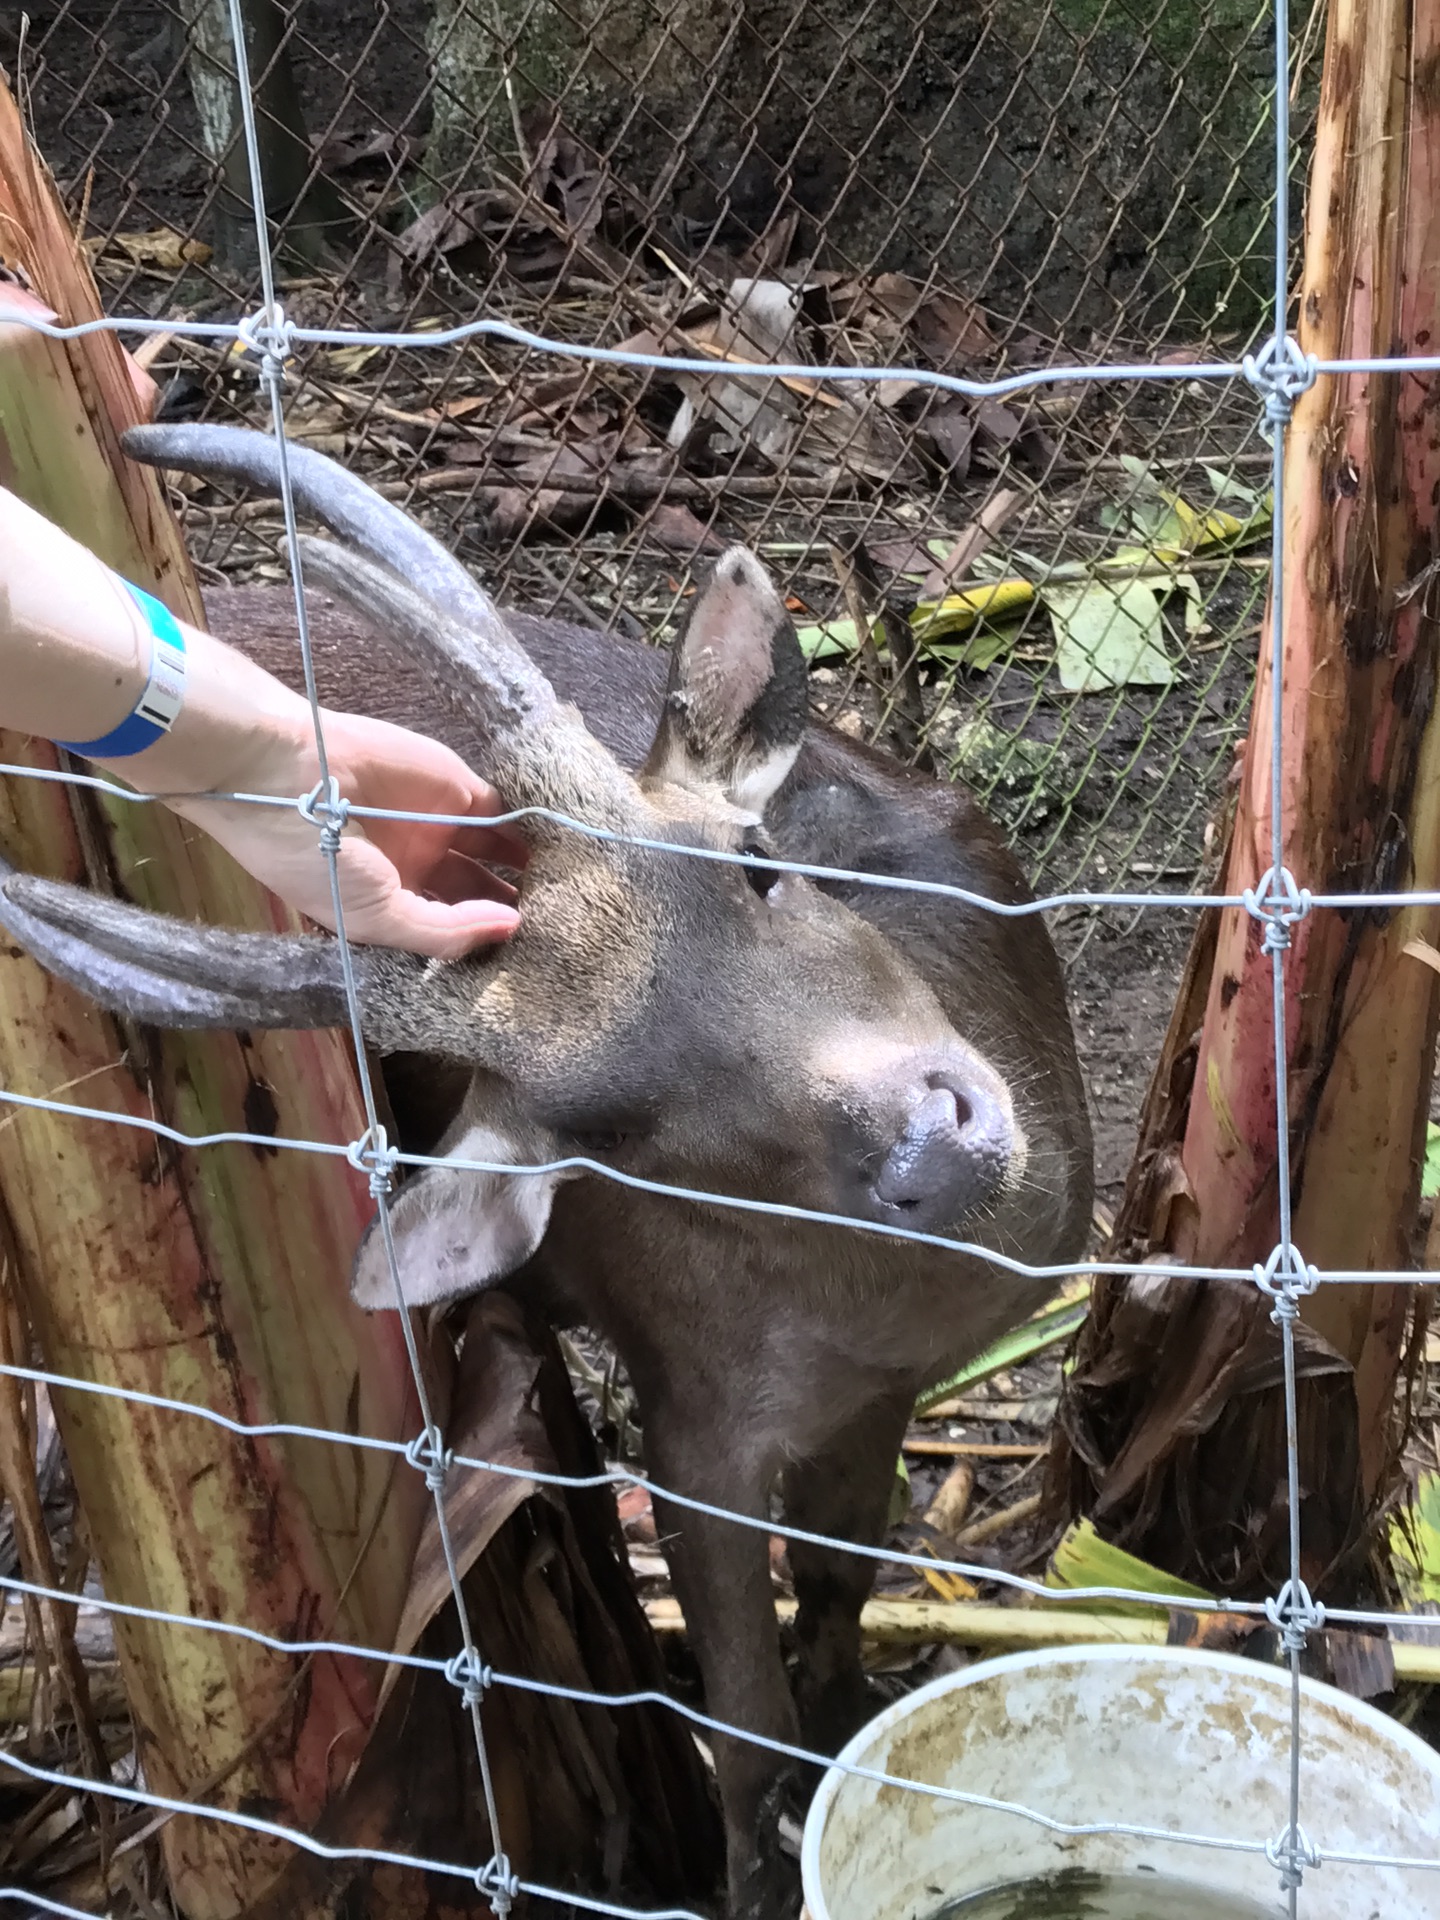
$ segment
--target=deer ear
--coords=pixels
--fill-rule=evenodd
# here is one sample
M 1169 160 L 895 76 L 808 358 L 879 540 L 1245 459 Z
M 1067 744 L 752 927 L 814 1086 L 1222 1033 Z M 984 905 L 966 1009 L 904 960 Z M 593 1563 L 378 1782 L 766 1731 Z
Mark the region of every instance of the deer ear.
M 806 669 L 798 639 L 781 598 L 763 566 L 747 549 L 736 545 L 722 555 L 699 592 L 674 647 L 664 713 L 643 772 L 646 779 L 712 792 L 718 787 L 737 808 L 759 817 L 788 773 L 798 753 L 807 721 Z
M 390 1205 L 391 1231 L 406 1305 L 435 1305 L 476 1293 L 516 1271 L 535 1252 L 547 1229 L 554 1194 L 571 1173 L 519 1173 L 432 1165 L 407 1182 Z M 446 1160 L 487 1162 L 500 1168 L 531 1165 L 550 1156 L 545 1143 L 471 1124 L 449 1145 Z M 398 1303 L 378 1216 L 367 1229 L 356 1256 L 350 1291 L 357 1304 L 369 1310 L 395 1308 Z

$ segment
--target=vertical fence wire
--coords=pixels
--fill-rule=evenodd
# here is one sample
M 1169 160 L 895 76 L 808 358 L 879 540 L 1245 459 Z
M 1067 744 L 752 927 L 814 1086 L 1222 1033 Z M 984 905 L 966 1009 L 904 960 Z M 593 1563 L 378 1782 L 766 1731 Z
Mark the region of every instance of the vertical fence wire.
M 433 1411 L 394 1244 L 389 1204 L 395 1161 L 379 1119 L 345 919 L 339 871 L 340 842 L 345 826 L 345 799 L 330 769 L 314 669 L 296 511 L 290 475 L 283 387 L 285 351 L 283 318 L 276 297 L 267 208 L 241 0 L 229 0 L 231 34 L 261 276 L 263 312 L 254 336 L 261 349 L 261 379 L 267 390 L 278 463 L 287 555 L 320 776 L 311 809 L 326 862 L 347 1010 L 368 1132 L 357 1159 L 367 1169 L 422 1423 L 422 1446 L 406 1456 L 422 1471 L 431 1494 L 452 1597 L 462 1636 L 463 1660 L 452 1672 L 470 1720 L 489 1825 L 492 1858 L 476 1877 L 498 1920 L 505 1920 L 516 1890 L 504 1848 L 490 1758 L 482 1716 L 485 1669 L 474 1634 L 450 1530 L 445 1495 L 449 1464 Z

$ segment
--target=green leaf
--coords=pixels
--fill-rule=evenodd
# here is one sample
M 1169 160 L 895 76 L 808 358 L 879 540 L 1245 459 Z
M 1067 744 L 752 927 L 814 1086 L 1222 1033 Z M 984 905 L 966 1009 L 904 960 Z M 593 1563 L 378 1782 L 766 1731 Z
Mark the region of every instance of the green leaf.
M 1005 1335 L 947 1379 L 925 1390 L 915 1404 L 917 1416 L 993 1376 L 1018 1364 L 1069 1338 L 1081 1325 L 1089 1309 L 1089 1281 L 1083 1279 L 1077 1284 L 1068 1284 L 1063 1294 L 1019 1327 Z
M 1058 1543 L 1045 1576 L 1045 1585 L 1057 1588 L 1121 1587 L 1182 1600 L 1209 1601 L 1213 1596 L 1102 1540 L 1089 1519 L 1083 1519 L 1072 1524 Z M 1154 1609 L 1139 1602 L 1107 1600 L 1079 1608 L 1083 1611 L 1098 1610 L 1154 1618 Z
M 1243 502 L 1253 510 L 1259 506 L 1263 497 L 1260 491 L 1239 481 L 1234 474 L 1225 469 L 1202 462 L 1202 468 L 1217 500 L 1229 497 Z
M 1001 629 L 985 625 L 976 628 L 964 641 L 941 641 L 924 644 L 923 649 L 926 655 L 951 663 L 962 664 L 976 672 L 985 672 L 1014 645 L 1016 629 Z
M 1174 589 L 1184 594 L 1184 630 L 1188 637 L 1207 632 L 1206 606 L 1200 585 L 1195 575 L 1187 572 L 1177 572 L 1173 577 Z
M 1119 464 L 1135 483 L 1135 492 L 1158 492 L 1158 482 L 1150 466 L 1145 462 L 1135 456 L 1122 453 L 1119 457 Z
M 1070 692 L 1092 692 L 1120 686 L 1165 686 L 1173 683 L 1174 670 L 1164 650 L 1160 601 L 1146 582 L 1097 579 L 1075 587 L 1048 585 L 1041 594 L 1054 624 L 1057 643 L 1057 661 L 1062 685 Z
M 1407 1608 L 1440 1601 L 1440 1473 L 1422 1472 L 1410 1504 L 1395 1516 L 1390 1523 L 1389 1539 L 1393 1569 Z
M 1433 1122 L 1427 1123 L 1426 1142 L 1422 1172 L 1421 1197 L 1427 1199 L 1434 1199 L 1440 1195 L 1440 1126 Z
M 797 634 L 804 657 L 812 663 L 831 658 L 843 657 L 854 652 L 857 646 L 855 623 L 847 618 L 822 624 L 797 628 Z

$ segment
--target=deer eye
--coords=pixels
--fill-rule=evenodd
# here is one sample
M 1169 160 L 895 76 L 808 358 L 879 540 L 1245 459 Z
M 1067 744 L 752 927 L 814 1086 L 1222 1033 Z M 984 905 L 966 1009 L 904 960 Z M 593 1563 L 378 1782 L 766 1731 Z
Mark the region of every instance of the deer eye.
M 742 845 L 741 852 L 747 862 L 743 870 L 747 883 L 753 892 L 762 899 L 768 896 L 781 877 L 780 871 L 772 867 L 748 863 L 757 860 L 766 860 L 773 857 L 772 850 L 762 841 L 757 838 L 750 838 Z

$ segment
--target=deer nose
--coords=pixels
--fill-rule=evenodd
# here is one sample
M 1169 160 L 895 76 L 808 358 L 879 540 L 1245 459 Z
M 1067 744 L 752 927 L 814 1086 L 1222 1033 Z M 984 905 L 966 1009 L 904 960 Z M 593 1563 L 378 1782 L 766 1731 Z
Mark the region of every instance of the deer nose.
M 969 1078 L 935 1074 L 929 1088 L 911 1110 L 900 1136 L 889 1150 L 872 1184 L 873 1197 L 890 1217 L 921 1230 L 937 1230 L 956 1225 L 998 1188 L 1015 1151 L 1015 1127 L 1009 1103 L 1001 1091 Z

